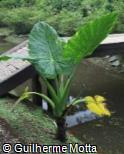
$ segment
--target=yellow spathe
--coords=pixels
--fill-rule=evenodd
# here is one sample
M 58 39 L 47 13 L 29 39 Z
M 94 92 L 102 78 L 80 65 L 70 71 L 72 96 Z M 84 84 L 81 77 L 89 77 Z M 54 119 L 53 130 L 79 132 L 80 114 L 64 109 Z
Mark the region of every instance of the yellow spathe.
M 107 108 L 105 103 L 106 99 L 102 96 L 97 95 L 93 97 L 91 96 L 87 96 L 84 98 L 84 102 L 85 102 L 88 109 L 92 112 L 98 115 L 99 116 L 110 116 L 111 114 L 109 110 Z

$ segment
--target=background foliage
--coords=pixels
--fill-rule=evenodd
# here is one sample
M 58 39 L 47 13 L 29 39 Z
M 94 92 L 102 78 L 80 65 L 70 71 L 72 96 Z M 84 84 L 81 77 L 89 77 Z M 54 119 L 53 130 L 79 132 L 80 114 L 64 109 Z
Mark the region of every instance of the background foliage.
M 122 0 L 0 0 L 0 27 L 10 27 L 14 30 L 16 34 L 24 34 L 29 33 L 32 27 L 36 22 L 40 20 L 45 21 L 51 25 L 58 31 L 59 35 L 63 36 L 71 36 L 77 29 L 77 28 L 87 20 L 89 20 L 97 15 L 98 15 L 105 12 L 113 11 L 117 11 L 119 15 L 119 18 L 117 23 L 113 31 L 114 32 L 124 32 L 124 15 L 123 11 L 124 5 L 124 1 Z

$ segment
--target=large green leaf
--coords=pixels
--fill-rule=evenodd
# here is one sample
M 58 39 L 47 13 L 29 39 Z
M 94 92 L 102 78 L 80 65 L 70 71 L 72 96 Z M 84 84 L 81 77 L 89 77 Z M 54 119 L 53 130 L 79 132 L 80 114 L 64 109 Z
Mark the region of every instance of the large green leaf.
M 109 14 L 102 16 L 89 22 L 88 22 L 79 29 L 76 33 L 68 42 L 64 47 L 64 57 L 71 60 L 73 63 L 77 63 L 81 61 L 81 59 L 92 54 L 94 50 L 95 50 L 102 40 L 104 40 L 107 35 L 111 30 L 115 21 L 117 16 L 116 13 L 109 13 Z
M 59 74 L 65 72 L 66 68 L 68 71 L 68 65 L 64 60 L 62 54 L 63 47 L 62 43 L 59 38 L 56 32 L 52 27 L 47 24 L 43 22 L 38 22 L 33 28 L 30 34 L 29 41 L 29 53 L 30 57 L 32 57 L 36 60 L 32 60 L 31 62 L 39 73 L 45 77 L 50 78 L 54 78 Z

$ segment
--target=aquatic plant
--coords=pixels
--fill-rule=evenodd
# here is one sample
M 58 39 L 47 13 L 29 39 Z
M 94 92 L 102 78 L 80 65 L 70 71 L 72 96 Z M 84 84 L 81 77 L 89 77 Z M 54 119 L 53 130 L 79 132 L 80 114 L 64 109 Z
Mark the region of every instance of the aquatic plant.
M 113 25 L 115 22 L 117 17 L 116 13 L 109 13 L 86 23 L 79 28 L 75 35 L 71 37 L 67 43 L 63 42 L 58 36 L 54 28 L 44 22 L 39 22 L 35 24 L 30 34 L 29 39 L 29 55 L 24 57 L 16 56 L 12 56 L 6 55 L 0 57 L 0 60 L 7 60 L 13 58 L 27 60 L 33 65 L 39 74 L 43 79 L 46 85 L 49 90 L 51 96 L 50 98 L 44 94 L 35 92 L 25 92 L 24 98 L 30 95 L 35 94 L 40 96 L 49 103 L 53 110 L 53 116 L 56 122 L 57 126 L 57 132 L 56 136 L 59 140 L 64 141 L 66 140 L 66 136 L 65 117 L 68 111 L 72 106 L 76 105 L 81 102 L 86 102 L 87 107 L 93 112 L 101 116 L 105 115 L 109 116 L 110 115 L 109 111 L 105 110 L 105 105 L 101 104 L 105 101 L 102 100 L 100 104 L 98 100 L 102 98 L 96 96 L 95 98 L 90 97 L 82 98 L 76 98 L 72 100 L 72 101 L 68 103 L 69 92 L 74 75 L 76 69 L 82 60 L 86 57 L 91 55 L 98 46 L 103 39 L 107 36 L 109 32 L 111 32 Z M 55 79 L 55 87 L 48 82 L 48 79 Z

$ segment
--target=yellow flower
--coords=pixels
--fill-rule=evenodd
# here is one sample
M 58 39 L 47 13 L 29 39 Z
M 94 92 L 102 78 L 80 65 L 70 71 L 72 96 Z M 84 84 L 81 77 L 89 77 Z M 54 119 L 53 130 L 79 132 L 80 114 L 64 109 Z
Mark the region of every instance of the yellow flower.
M 88 103 L 87 106 L 88 109 L 92 112 L 100 116 L 103 116 L 103 114 L 101 110 L 99 108 L 95 103 Z
M 100 108 L 104 115 L 109 116 L 111 115 L 110 111 L 106 108 L 106 104 L 104 103 L 100 103 L 96 105 Z
M 88 96 L 84 98 L 88 109 L 92 112 L 100 116 L 102 116 L 102 113 L 98 106 L 97 106 L 94 98 L 90 96 Z
M 90 96 L 87 96 L 84 98 L 86 103 L 94 103 L 95 102 L 94 98 Z
M 110 116 L 111 114 L 109 110 L 107 108 L 105 103 L 103 103 L 107 100 L 103 97 L 98 95 L 96 95 L 95 98 L 97 105 L 102 111 L 104 115 Z
M 106 101 L 106 97 L 105 99 L 104 97 L 99 95 L 95 95 L 94 97 L 97 103 L 98 102 L 105 102 Z
M 84 100 L 88 109 L 92 112 L 100 116 L 105 116 L 103 115 L 110 116 L 111 115 L 110 111 L 106 108 L 106 104 L 104 103 L 106 100 L 104 97 L 97 95 L 93 97 L 89 96 L 85 97 Z

